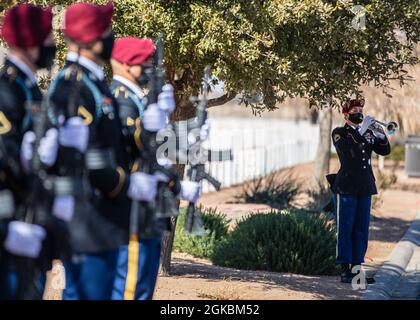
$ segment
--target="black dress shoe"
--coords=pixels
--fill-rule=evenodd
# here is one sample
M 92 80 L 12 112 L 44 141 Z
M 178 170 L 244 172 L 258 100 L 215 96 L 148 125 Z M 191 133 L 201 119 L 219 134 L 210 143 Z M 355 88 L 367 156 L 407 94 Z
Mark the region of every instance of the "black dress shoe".
M 341 267 L 341 272 L 340 276 L 342 284 L 343 283 L 351 283 L 352 281 L 352 274 L 350 268 L 348 264 L 342 264 Z
M 351 274 L 352 273 L 342 272 L 340 278 L 341 276 L 341 282 L 344 283 L 352 283 L 352 278 L 353 278 Z

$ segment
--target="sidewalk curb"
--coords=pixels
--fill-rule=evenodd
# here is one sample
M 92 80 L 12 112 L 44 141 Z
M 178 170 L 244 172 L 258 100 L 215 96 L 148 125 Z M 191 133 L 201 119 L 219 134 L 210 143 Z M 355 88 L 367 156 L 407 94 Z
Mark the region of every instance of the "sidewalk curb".
M 420 212 L 418 212 L 415 219 L 414 219 L 409 228 L 401 239 L 380 269 L 376 272 L 375 277 L 376 283 L 368 287 L 368 288 L 362 296 L 362 300 L 387 300 L 391 298 L 393 292 L 397 285 L 400 278 L 404 272 L 413 254 L 416 247 L 420 245 Z

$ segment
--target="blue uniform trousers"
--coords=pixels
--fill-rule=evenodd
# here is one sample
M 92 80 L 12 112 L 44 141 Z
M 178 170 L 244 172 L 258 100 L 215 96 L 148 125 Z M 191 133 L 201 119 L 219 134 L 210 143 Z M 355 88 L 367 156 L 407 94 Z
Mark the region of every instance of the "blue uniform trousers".
M 334 194 L 333 199 L 335 209 L 337 230 L 337 247 L 336 260 L 338 264 L 347 263 L 355 265 L 363 263 L 364 261 L 364 257 L 368 246 L 369 226 L 370 220 L 371 196 L 364 196 L 346 195 Z
M 5 294 L 5 296 L 2 295 L 1 299 L 13 300 L 16 299 L 17 292 L 18 286 L 18 276 L 17 272 L 13 272 L 11 271 L 7 273 L 6 277 L 6 281 L 5 288 L 1 288 L 1 289 Z M 46 281 L 46 274 L 42 273 L 40 277 L 34 281 L 34 289 L 36 289 L 36 296 L 40 298 L 41 299 L 42 298 L 45 287 Z M 27 298 L 30 299 L 39 299 L 34 297 L 35 298 Z
M 75 259 L 63 262 L 66 276 L 66 287 L 63 292 L 63 300 L 110 300 L 111 297 L 118 255 L 118 249 L 97 254 L 89 254 L 77 255 Z
M 129 245 L 121 246 L 119 251 L 118 262 L 112 297 L 113 300 L 148 300 L 152 299 L 154 291 L 159 268 L 161 247 L 161 237 L 155 237 L 157 238 L 140 239 L 140 241 L 131 240 Z

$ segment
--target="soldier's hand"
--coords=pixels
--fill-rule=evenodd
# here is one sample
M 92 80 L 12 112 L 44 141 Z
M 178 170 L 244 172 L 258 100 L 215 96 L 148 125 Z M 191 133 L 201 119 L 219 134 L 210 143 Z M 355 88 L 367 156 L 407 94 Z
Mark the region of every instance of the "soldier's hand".
M 194 129 L 189 132 L 187 137 L 188 147 L 190 147 L 195 144 L 198 140 L 203 141 L 207 139 L 210 133 L 210 121 L 208 118 L 200 129 Z
M 70 195 L 60 195 L 62 196 L 57 196 L 54 198 L 53 207 L 53 214 L 60 219 L 61 219 L 65 221 L 71 221 L 73 217 L 74 213 L 75 201 L 74 197 Z
M 38 225 L 30 224 L 24 222 L 18 221 L 13 221 L 8 224 L 8 229 L 7 236 L 4 243 L 4 247 L 11 253 L 16 255 L 28 257 L 33 258 L 37 258 L 42 248 L 42 242 L 46 235 L 45 229 Z
M 55 162 L 57 157 L 58 147 L 58 133 L 57 129 L 53 128 L 50 128 L 46 133 L 45 137 L 44 137 L 40 140 L 40 144 L 38 149 L 38 153 L 40 157 L 41 162 L 48 166 L 52 166 Z
M 65 124 L 59 131 L 59 139 L 60 145 L 67 147 L 71 147 L 75 148 L 81 152 L 85 152 L 87 148 L 89 139 L 89 129 L 87 125 L 86 125 L 81 117 L 72 117 L 67 120 Z
M 33 143 L 35 142 L 36 138 L 35 133 L 31 131 L 29 131 L 24 134 L 22 141 L 20 153 L 20 157 L 22 165 L 26 172 L 29 172 L 30 168 L 30 162 L 33 156 Z
M 203 141 L 207 139 L 210 133 L 210 120 L 208 119 L 207 118 L 203 126 L 201 127 L 200 132 L 200 140 Z
M 144 113 L 142 119 L 143 126 L 147 131 L 156 132 L 162 129 L 166 128 L 166 127 L 168 123 L 167 113 L 161 109 L 159 108 L 157 104 L 151 104 Z
M 200 196 L 200 190 L 201 192 L 200 184 L 196 182 L 190 181 L 181 181 L 181 191 L 179 195 L 179 199 L 186 200 L 190 202 L 195 203 L 197 202 Z
M 170 84 L 165 84 L 162 88 L 162 92 L 159 94 L 158 99 L 158 104 L 159 108 L 169 114 L 175 110 L 175 106 L 176 106 L 175 102 L 174 91 L 173 86 Z
M 128 190 L 128 196 L 132 199 L 139 201 L 151 202 L 156 198 L 157 192 L 157 186 L 158 180 L 156 176 L 140 172 L 136 172 L 130 175 L 130 182 Z
M 361 127 L 359 130 L 359 132 L 362 136 L 366 132 L 370 125 L 372 125 L 374 123 L 375 119 L 374 117 L 368 115 L 364 117 Z

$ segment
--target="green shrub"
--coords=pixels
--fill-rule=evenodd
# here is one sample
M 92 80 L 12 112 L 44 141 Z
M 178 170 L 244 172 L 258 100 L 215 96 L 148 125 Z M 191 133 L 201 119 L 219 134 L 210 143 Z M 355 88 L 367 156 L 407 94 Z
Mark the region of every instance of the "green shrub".
M 292 204 L 296 197 L 299 193 L 301 188 L 297 180 L 289 175 L 279 177 L 276 173 L 265 178 L 257 178 L 246 184 L 245 183 L 242 193 L 236 198 L 242 199 L 247 203 L 251 203 L 266 204 L 276 209 L 284 209 L 292 206 Z
M 266 214 L 253 214 L 242 219 L 233 231 L 217 245 L 211 258 L 212 262 L 216 265 L 250 270 L 263 270 L 281 272 L 287 272 L 311 275 L 336 274 L 335 256 L 336 242 L 335 228 L 324 215 L 309 214 L 305 211 L 293 209 L 293 210 L 274 211 Z
M 332 217 L 334 214 L 334 210 L 332 205 L 331 207 L 332 199 L 332 193 L 329 187 L 319 183 L 318 186 L 308 190 L 307 194 L 309 198 L 309 201 L 305 208 L 309 211 L 317 213 L 322 212 L 328 214 Z
M 203 215 L 203 219 L 204 227 L 210 231 L 209 236 L 198 236 L 188 235 L 184 233 L 184 226 L 186 215 L 186 209 L 183 209 L 177 220 L 174 242 L 174 249 L 178 251 L 188 253 L 196 257 L 203 258 L 209 258 L 213 252 L 215 246 L 222 238 L 227 237 L 230 220 L 223 214 L 211 208 L 205 209 L 200 207 L 196 210 L 200 210 Z
M 403 144 L 395 144 L 391 149 L 391 153 L 387 156 L 385 158 L 386 160 L 403 161 L 405 160 L 405 145 Z
M 376 184 L 378 192 L 378 194 L 373 196 L 372 201 L 372 207 L 373 209 L 377 209 L 382 205 L 383 201 L 382 199 L 384 191 L 388 189 L 393 185 L 397 183 L 397 175 L 394 173 L 389 174 L 383 173 L 379 171 L 375 174 L 376 178 Z

